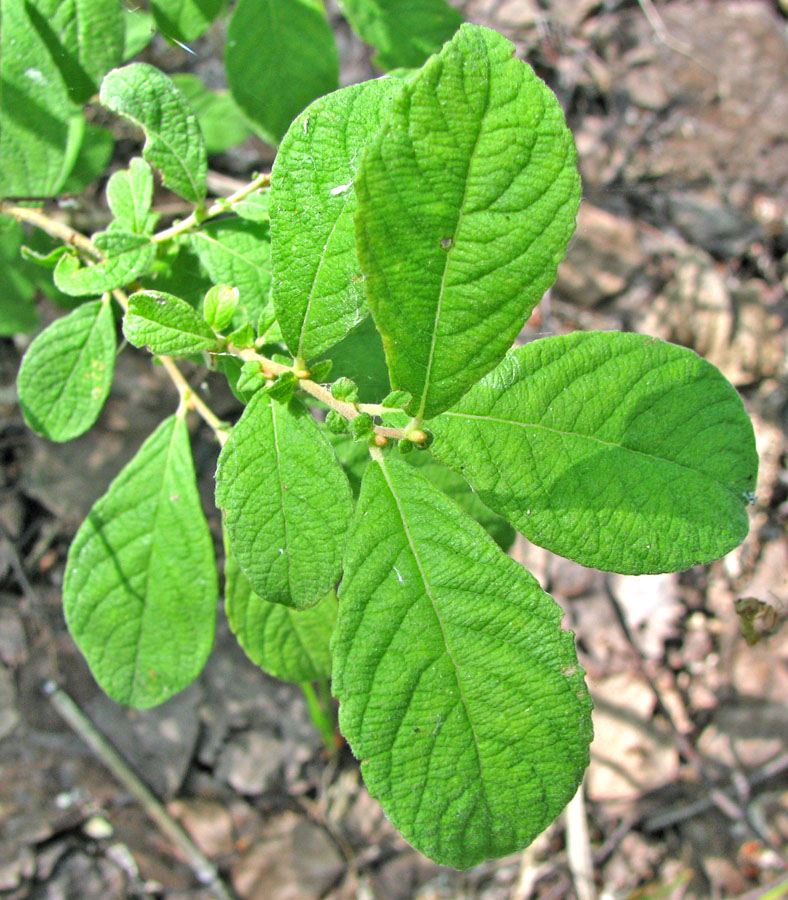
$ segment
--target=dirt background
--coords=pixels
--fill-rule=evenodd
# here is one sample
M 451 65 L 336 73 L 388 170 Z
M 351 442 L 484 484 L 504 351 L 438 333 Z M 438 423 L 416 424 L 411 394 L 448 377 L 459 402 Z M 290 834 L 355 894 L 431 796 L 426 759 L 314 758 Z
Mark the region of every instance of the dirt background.
M 299 689 L 266 677 L 247 661 L 221 624 L 214 654 L 199 681 L 160 708 L 144 713 L 123 709 L 101 695 L 63 626 L 60 593 L 67 545 L 92 502 L 175 402 L 174 390 L 146 358 L 127 348 L 120 355 L 112 395 L 95 429 L 68 445 L 47 444 L 26 430 L 16 403 L 14 376 L 28 339 L 0 344 L 0 897 L 10 900 L 112 900 L 125 897 L 194 900 L 231 896 L 247 900 L 426 900 L 476 898 L 483 900 L 761 897 L 788 873 L 788 472 L 786 465 L 788 274 L 788 11 L 783 0 L 472 0 L 460 5 L 469 20 L 502 30 L 559 95 L 578 145 L 585 198 L 569 256 L 522 337 L 589 329 L 633 329 L 692 347 L 720 368 L 740 391 L 756 427 L 761 466 L 750 537 L 721 562 L 677 574 L 623 578 L 588 570 L 522 542 L 513 550 L 566 609 L 596 705 L 592 763 L 571 825 L 564 815 L 525 852 L 460 873 L 433 865 L 406 845 L 368 796 L 346 747 L 329 754 L 311 723 Z M 194 866 L 60 716 L 41 686 L 54 679 L 114 744 L 221 873 L 222 882 L 201 886 Z M 146 57 L 169 72 L 190 68 L 220 87 L 223 34 L 221 24 L 193 45 L 196 57 L 156 40 Z M 271 151 L 252 140 L 211 162 L 215 172 L 241 180 L 271 159 Z M 369 54 L 330 8 L 343 58 L 343 84 L 371 76 Z M 207 510 L 211 508 L 211 482 L 217 451 L 209 433 L 195 421 L 193 446 Z M 743 597 L 768 603 L 755 623 L 762 640 L 748 646 L 734 604 Z M 212 380 L 203 386 L 218 413 L 233 415 L 233 400 Z M 77 212 L 102 216 L 101 184 Z M 138 148 L 121 140 L 115 168 Z M 161 195 L 158 209 L 175 214 L 171 195 Z

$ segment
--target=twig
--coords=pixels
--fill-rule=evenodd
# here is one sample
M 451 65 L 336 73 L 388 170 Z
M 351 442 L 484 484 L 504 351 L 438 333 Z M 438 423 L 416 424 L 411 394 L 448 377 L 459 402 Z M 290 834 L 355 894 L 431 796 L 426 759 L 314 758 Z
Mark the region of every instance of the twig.
M 596 900 L 597 894 L 594 882 L 593 864 L 582 783 L 575 795 L 566 808 L 566 827 L 567 857 L 570 871 L 578 900 Z
M 234 900 L 233 894 L 221 878 L 213 862 L 202 852 L 154 794 L 139 778 L 127 763 L 87 717 L 68 694 L 53 681 L 47 681 L 42 688 L 60 715 L 91 749 L 122 785 L 140 804 L 149 816 L 180 852 L 200 883 L 208 886 L 219 900 Z

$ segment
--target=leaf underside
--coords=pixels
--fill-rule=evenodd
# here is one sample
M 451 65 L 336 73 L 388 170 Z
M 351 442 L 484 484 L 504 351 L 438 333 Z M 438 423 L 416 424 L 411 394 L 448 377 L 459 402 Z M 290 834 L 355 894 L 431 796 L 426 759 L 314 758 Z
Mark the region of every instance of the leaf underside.
M 333 690 L 340 702 L 340 726 L 361 764 L 366 784 L 394 824 L 413 845 L 438 863 L 462 868 L 521 849 L 546 827 L 574 794 L 588 760 L 591 704 L 576 657 L 571 633 L 560 630 L 561 610 L 524 569 L 503 554 L 483 530 L 413 468 L 400 460 L 388 458 L 367 468 L 346 550 L 337 624 L 332 646 L 334 661 Z
M 429 422 L 436 439 L 430 451 L 463 475 L 488 506 L 505 517 L 533 542 L 587 566 L 630 574 L 677 571 L 720 558 L 744 540 L 749 526 L 746 508 L 755 484 L 758 463 L 752 426 L 739 396 L 719 371 L 690 350 L 640 335 L 590 332 L 542 339 L 516 349 L 451 410 Z

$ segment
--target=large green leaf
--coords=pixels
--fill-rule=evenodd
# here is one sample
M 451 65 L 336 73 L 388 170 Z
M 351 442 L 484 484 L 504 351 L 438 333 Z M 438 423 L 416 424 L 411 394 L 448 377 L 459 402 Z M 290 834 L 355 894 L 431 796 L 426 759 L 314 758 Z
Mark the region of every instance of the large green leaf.
M 444 0 L 339 0 L 340 7 L 357 33 L 367 42 L 375 46 L 379 51 L 373 61 L 383 69 L 421 66 L 429 55 L 438 51 L 445 42 L 449 40 L 462 23 L 462 15 Z
M 151 8 L 157 27 L 166 37 L 182 42 L 189 42 L 202 35 L 224 8 L 226 0 L 151 0 Z
M 76 113 L 61 72 L 51 54 L 50 50 L 30 16 L 40 17 L 35 9 L 18 0 L 0 0 L 0 81 L 2 85 L 2 101 L 0 105 L 0 197 L 53 195 L 60 189 L 74 162 L 81 140 L 84 124 L 84 118 Z
M 32 21 L 48 48 L 53 60 L 58 67 L 74 103 L 83 104 L 95 94 L 104 75 L 122 61 L 125 33 L 122 5 L 115 0 L 25 0 Z
M 560 629 L 561 610 L 524 569 L 503 554 L 481 527 L 406 462 L 389 458 L 368 467 L 346 549 L 337 623 L 332 645 L 334 661 L 333 690 L 340 702 L 339 725 L 361 763 L 366 785 L 407 840 L 436 862 L 461 868 L 523 848 L 547 826 L 574 794 L 588 761 L 591 706 L 570 634 Z
M 190 202 L 199 203 L 205 198 L 207 161 L 204 141 L 196 115 L 169 77 L 154 67 L 144 63 L 133 63 L 109 73 L 102 82 L 99 101 L 105 106 L 140 126 L 147 136 L 142 155 L 149 163 L 160 170 L 164 185 Z
M 273 169 L 270 198 L 274 303 L 283 335 L 293 355 L 311 360 L 340 340 L 369 313 L 356 251 L 354 221 L 356 197 L 353 185 L 363 147 L 378 128 L 389 98 L 402 87 L 400 80 L 384 78 L 347 87 L 314 101 L 293 123 L 282 141 Z
M 247 139 L 252 133 L 240 110 L 228 91 L 209 91 L 197 75 L 184 73 L 173 76 L 173 81 L 189 102 L 196 114 L 205 140 L 208 155 L 222 153 Z
M 196 232 L 190 235 L 191 244 L 214 284 L 224 284 L 239 288 L 240 300 L 234 321 L 237 326 L 247 321 L 256 327 L 260 313 L 267 303 L 271 285 L 271 250 L 269 225 L 238 218 L 232 218 L 207 222 Z
M 335 621 L 337 607 L 336 596 L 333 590 L 316 605 L 308 609 L 298 610 L 263 599 L 252 591 L 250 583 L 232 556 L 228 553 L 225 568 L 225 609 L 230 626 L 244 650 L 252 661 L 270 675 L 289 681 L 300 682 L 329 678 L 331 673 L 331 660 L 329 644 Z
M 82 296 L 101 293 L 124 286 L 146 272 L 155 257 L 156 248 L 147 236 L 122 231 L 118 229 L 100 233 L 94 237 L 94 243 L 105 257 L 95 264 L 83 266 L 77 256 L 63 255 L 59 260 L 54 272 L 54 281 L 57 288 L 70 296 Z
M 110 303 L 97 300 L 83 304 L 69 314 L 57 320 L 34 340 L 23 359 L 18 378 L 20 404 L 26 421 L 33 430 L 51 440 L 61 442 L 73 439 L 91 427 L 100 413 L 110 389 L 113 377 L 116 349 L 115 325 Z
M 313 419 L 296 400 L 285 407 L 260 391 L 253 396 L 221 452 L 216 475 L 216 503 L 223 510 L 231 552 L 241 566 L 256 593 L 267 600 L 300 609 L 315 605 L 336 583 L 340 573 L 342 549 L 352 510 L 350 489 L 344 472 Z
M 257 132 L 271 144 L 277 145 L 293 120 L 313 99 L 338 88 L 338 56 L 331 29 L 327 21 L 321 0 L 239 0 L 229 24 L 225 57 L 225 66 L 228 85 L 236 102 Z
M 631 574 L 677 571 L 721 557 L 744 539 L 748 530 L 747 504 L 754 489 L 758 463 L 752 427 L 738 394 L 717 369 L 687 349 L 639 335 L 594 332 L 542 339 L 512 351 L 500 366 L 469 391 L 457 406 L 429 423 L 436 437 L 431 452 L 464 475 L 487 505 L 508 518 L 531 541 L 588 566 Z
M 151 290 L 133 293 L 129 298 L 129 307 L 124 317 L 124 334 L 131 344 L 138 347 L 148 347 L 151 353 L 158 355 L 186 356 L 218 348 L 218 339 L 211 328 L 186 301 L 166 293 Z
M 140 708 L 155 706 L 188 685 L 200 673 L 213 643 L 218 588 L 213 544 L 199 500 L 185 420 L 171 416 L 157 428 L 93 507 L 70 547 L 62 595 L 68 626 L 99 684 L 114 700 Z
M 514 46 L 496 32 L 465 24 L 439 55 L 431 59 L 394 100 L 379 132 L 367 146 L 356 181 L 358 208 L 356 219 L 359 256 L 374 317 L 383 336 L 393 387 L 414 394 L 413 412 L 428 418 L 453 404 L 469 387 L 499 362 L 553 278 L 572 231 L 580 194 L 573 142 L 555 97 L 527 65 L 513 58 Z

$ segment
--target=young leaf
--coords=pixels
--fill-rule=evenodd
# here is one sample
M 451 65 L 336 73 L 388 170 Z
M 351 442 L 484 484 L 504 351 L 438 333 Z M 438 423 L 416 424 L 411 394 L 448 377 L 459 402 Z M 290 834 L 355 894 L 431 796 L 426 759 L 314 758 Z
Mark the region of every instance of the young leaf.
M 234 218 L 207 222 L 199 230 L 190 236 L 191 244 L 214 283 L 234 286 L 239 289 L 240 301 L 233 322 L 236 326 L 248 322 L 256 326 L 261 311 L 265 308 L 271 285 L 271 255 L 269 227 L 267 223 L 257 223 L 241 219 Z
M 115 0 L 25 0 L 32 22 L 46 43 L 53 60 L 58 67 L 74 103 L 82 105 L 95 94 L 104 75 L 121 62 L 124 46 L 123 7 Z
M 531 541 L 587 566 L 630 574 L 677 571 L 721 557 L 742 541 L 748 532 L 747 497 L 754 487 L 758 464 L 752 427 L 739 396 L 718 370 L 687 349 L 639 335 L 589 332 L 539 340 L 511 352 L 500 366 L 470 390 L 457 406 L 430 422 L 435 438 L 432 453 L 464 475 L 486 504 L 510 520 Z
M 339 724 L 360 763 L 367 786 L 408 841 L 438 863 L 463 868 L 522 849 L 552 821 L 575 792 L 588 762 L 591 705 L 570 634 L 560 629 L 561 610 L 524 569 L 503 554 L 480 527 L 406 462 L 388 458 L 368 465 L 346 549 L 337 623 L 332 643 L 334 663 L 333 690 L 340 702 Z
M 316 100 L 293 122 L 282 142 L 272 171 L 271 202 L 272 260 L 274 272 L 273 297 L 283 336 L 293 354 L 307 361 L 318 356 L 341 339 L 369 313 L 355 246 L 354 216 L 357 204 L 353 183 L 362 149 L 378 128 L 389 98 L 402 88 L 397 79 L 385 78 L 353 85 Z
M 340 8 L 356 32 L 368 43 L 376 47 L 379 52 L 372 61 L 382 69 L 404 68 L 421 66 L 430 55 L 440 50 L 441 46 L 452 37 L 463 21 L 462 16 L 444 0 L 339 0 Z
M 580 193 L 573 143 L 556 98 L 527 65 L 513 58 L 514 46 L 496 32 L 465 24 L 449 44 L 395 97 L 380 131 L 367 146 L 355 184 L 359 199 L 356 220 L 359 259 L 367 280 L 368 298 L 386 349 L 392 387 L 414 394 L 413 414 L 429 418 L 452 405 L 469 387 L 499 362 L 553 278 L 573 230 Z
M 172 416 L 159 426 L 93 507 L 70 547 L 63 589 L 63 599 L 68 628 L 86 658 L 99 685 L 116 701 L 140 708 L 153 707 L 187 686 L 200 673 L 213 643 L 218 587 L 213 545 L 199 499 L 185 420 Z
M 82 296 L 101 293 L 126 285 L 147 271 L 154 259 L 156 250 L 154 245 L 147 236 L 114 230 L 101 233 L 94 238 L 94 243 L 104 254 L 104 260 L 84 267 L 76 257 L 67 255 L 61 257 L 54 271 L 54 282 L 58 289 L 71 296 Z
M 101 410 L 111 387 L 116 353 L 115 323 L 109 303 L 96 300 L 82 305 L 68 315 L 57 320 L 34 340 L 23 359 L 18 378 L 20 404 L 25 418 L 31 429 L 53 441 L 64 442 L 79 436 L 92 426 Z
M 239 0 L 229 24 L 225 61 L 227 82 L 234 99 L 257 132 L 272 145 L 277 145 L 293 119 L 315 98 L 338 88 L 338 56 L 331 29 L 327 21 L 321 0 Z
M 197 116 L 205 141 L 206 151 L 209 155 L 222 153 L 247 139 L 253 133 L 237 105 L 228 92 L 209 91 L 198 76 L 186 73 L 173 75 L 172 79 L 176 86 L 187 99 Z
M 218 348 L 219 341 L 210 327 L 186 301 L 172 295 L 156 291 L 142 291 L 129 296 L 129 308 L 124 318 L 124 334 L 130 343 L 138 347 L 148 347 L 151 353 L 158 355 L 185 356 Z
M 151 0 L 151 9 L 157 27 L 167 38 L 181 42 L 189 42 L 203 34 L 222 11 L 225 5 L 225 0 Z
M 140 126 L 147 135 L 142 157 L 160 170 L 164 184 L 189 202 L 199 203 L 204 199 L 206 191 L 205 183 L 207 163 L 204 141 L 195 113 L 169 77 L 154 67 L 143 63 L 134 63 L 112 71 L 103 80 L 100 92 L 100 103 Z
M 0 196 L 44 196 L 56 194 L 71 169 L 81 140 L 84 117 L 74 117 L 74 108 L 61 73 L 52 57 L 45 41 L 31 19 L 36 10 L 19 0 L 0 0 L 0 79 L 2 83 L 2 102 L 0 106 Z
M 285 406 L 271 399 L 264 391 L 254 394 L 220 454 L 216 477 L 216 503 L 225 512 L 225 523 L 231 551 L 249 579 L 254 591 L 267 600 L 300 609 L 315 605 L 339 579 L 342 549 L 351 514 L 351 497 L 348 482 L 333 452 L 310 415 L 296 400 Z
M 151 232 L 153 224 L 150 216 L 153 194 L 153 176 L 149 165 L 139 157 L 131 159 L 128 170 L 116 171 L 108 181 L 106 190 L 108 204 L 115 218 L 119 229 L 136 234 L 145 234 Z
M 226 590 L 225 609 L 230 626 L 238 641 L 251 660 L 267 673 L 281 679 L 298 682 L 329 678 L 331 673 L 331 660 L 329 644 L 336 617 L 337 601 L 333 590 L 313 607 L 303 610 L 294 610 L 281 604 L 268 601 L 254 593 L 248 580 L 232 556 L 227 554 L 225 569 Z

